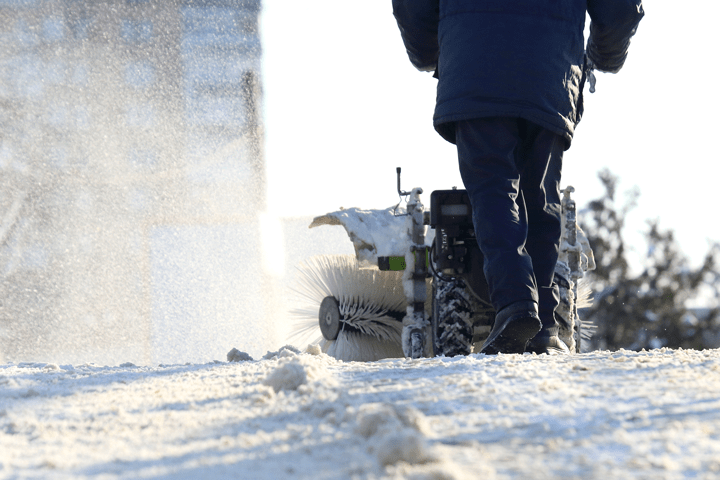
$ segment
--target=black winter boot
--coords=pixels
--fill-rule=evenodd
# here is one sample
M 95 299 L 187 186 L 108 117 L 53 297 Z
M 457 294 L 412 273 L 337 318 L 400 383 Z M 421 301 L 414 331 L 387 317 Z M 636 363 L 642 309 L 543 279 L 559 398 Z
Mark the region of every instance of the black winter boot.
M 570 354 L 570 351 L 568 347 L 558 336 L 558 331 L 557 327 L 554 329 L 542 330 L 534 337 L 529 341 L 525 350 L 527 352 L 539 354 L 547 354 L 551 355 L 560 354 Z
M 485 342 L 479 353 L 490 354 L 499 354 L 524 353 L 528 342 L 532 338 L 541 330 L 541 324 L 537 310 L 537 304 L 531 301 L 515 302 L 504 308 L 497 314 L 493 328 L 488 338 Z
M 568 346 L 558 337 L 559 328 L 555 314 L 555 310 L 559 303 L 559 289 L 557 285 L 553 283 L 552 287 L 542 287 L 538 288 L 539 305 L 539 314 L 542 324 L 542 328 L 539 333 L 532 338 L 528 343 L 525 351 L 538 354 L 570 354 Z

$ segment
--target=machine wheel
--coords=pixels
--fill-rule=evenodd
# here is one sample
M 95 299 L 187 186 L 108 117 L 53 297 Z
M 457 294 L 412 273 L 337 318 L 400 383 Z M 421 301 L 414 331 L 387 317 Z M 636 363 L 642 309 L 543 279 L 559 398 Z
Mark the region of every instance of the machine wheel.
M 433 352 L 435 356 L 442 355 L 449 357 L 460 355 L 467 355 L 472 353 L 473 343 L 472 303 L 463 281 L 459 279 L 452 281 L 445 281 L 435 277 L 433 281 L 433 310 L 432 321 L 433 343 Z
M 336 340 L 338 336 L 341 327 L 340 322 L 340 316 L 339 305 L 336 299 L 331 296 L 327 296 L 322 300 L 319 311 L 319 324 L 323 337 L 328 340 Z

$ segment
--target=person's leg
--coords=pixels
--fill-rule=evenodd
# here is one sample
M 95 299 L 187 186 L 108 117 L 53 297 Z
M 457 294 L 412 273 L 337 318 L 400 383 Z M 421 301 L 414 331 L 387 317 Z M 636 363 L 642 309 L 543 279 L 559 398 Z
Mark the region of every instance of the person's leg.
M 538 302 L 537 292 L 531 257 L 525 249 L 528 227 L 524 207 L 518 205 L 520 190 L 520 173 L 515 163 L 520 141 L 516 118 L 502 117 L 476 119 L 456 122 L 456 137 L 461 177 L 470 198 L 473 211 L 473 219 L 477 241 L 484 258 L 484 270 L 493 306 L 498 312 L 512 303 L 519 301 Z
M 537 311 L 538 296 L 532 261 L 525 247 L 528 230 L 527 219 L 520 189 L 520 171 L 517 164 L 520 142 L 518 118 L 486 118 L 456 122 L 456 135 L 461 176 L 471 201 L 476 237 L 484 258 L 484 272 L 488 283 L 491 302 L 498 313 L 492 330 L 480 353 L 523 353 L 527 343 L 542 328 Z
M 562 342 L 557 338 L 558 328 L 554 312 L 559 302 L 559 288 L 553 281 L 555 267 L 557 263 L 561 232 L 561 213 L 560 184 L 563 154 L 565 147 L 564 139 L 556 134 L 530 122 L 521 121 L 521 135 L 524 139 L 520 154 L 522 160 L 520 189 L 524 198 L 528 221 L 528 231 L 526 250 L 531 257 L 538 290 L 539 315 L 543 325 L 541 332 L 530 342 L 529 349 L 540 352 L 547 350 L 547 345 L 563 351 Z
M 526 249 L 532 259 L 533 269 L 538 287 L 552 287 L 554 271 L 557 262 L 561 232 L 561 210 L 560 187 L 564 140 L 557 134 L 529 122 L 523 122 L 527 124 L 525 135 L 520 154 L 523 164 L 520 168 L 520 189 L 523 196 L 528 222 Z

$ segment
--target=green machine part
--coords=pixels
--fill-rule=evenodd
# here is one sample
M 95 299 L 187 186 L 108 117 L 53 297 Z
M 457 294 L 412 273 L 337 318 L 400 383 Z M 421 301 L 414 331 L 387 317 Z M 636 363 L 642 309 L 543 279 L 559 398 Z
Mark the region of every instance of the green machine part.
M 404 256 L 387 256 L 385 257 L 378 257 L 378 266 L 379 270 L 384 271 L 401 271 L 406 269 L 406 262 Z M 426 264 L 429 265 L 429 249 L 426 249 Z

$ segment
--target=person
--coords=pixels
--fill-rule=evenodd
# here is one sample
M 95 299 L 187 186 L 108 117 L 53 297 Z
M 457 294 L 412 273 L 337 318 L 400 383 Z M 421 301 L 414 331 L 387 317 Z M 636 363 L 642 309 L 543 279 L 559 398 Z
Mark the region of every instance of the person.
M 433 71 L 438 80 L 436 106 L 433 120 L 436 131 L 446 140 L 457 145 L 460 174 L 470 198 L 477 241 L 484 258 L 484 271 L 496 316 L 494 325 L 480 352 L 485 354 L 534 352 L 539 353 L 568 352 L 567 346 L 558 338 L 558 325 L 554 312 L 559 303 L 559 291 L 554 279 L 561 233 L 560 183 L 563 153 L 568 149 L 583 112 L 583 86 L 594 70 L 617 73 L 627 58 L 630 41 L 644 15 L 642 0 L 393 0 L 393 12 L 411 63 L 420 71 Z M 586 12 L 591 19 L 587 48 L 584 44 Z

